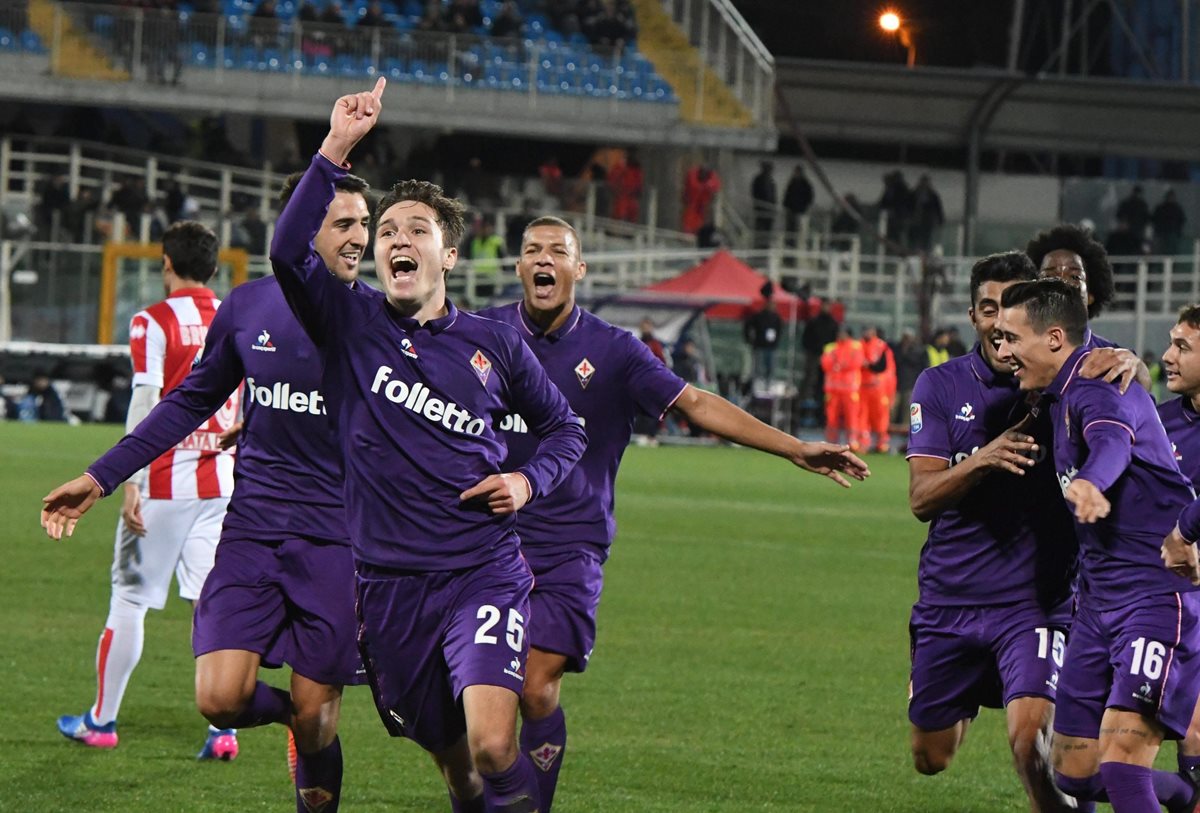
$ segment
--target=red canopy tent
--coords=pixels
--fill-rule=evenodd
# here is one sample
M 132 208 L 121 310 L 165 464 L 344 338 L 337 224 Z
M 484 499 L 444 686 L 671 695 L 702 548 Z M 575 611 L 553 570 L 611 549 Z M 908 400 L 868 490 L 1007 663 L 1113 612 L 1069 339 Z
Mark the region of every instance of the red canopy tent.
M 741 261 L 728 251 L 721 249 L 704 261 L 678 276 L 649 286 L 643 290 L 655 292 L 676 294 L 699 299 L 722 300 L 707 309 L 705 314 L 711 319 L 741 319 L 763 305 L 761 289 L 768 278 Z M 776 285 L 772 298 L 776 310 L 785 321 L 806 318 L 806 302 Z

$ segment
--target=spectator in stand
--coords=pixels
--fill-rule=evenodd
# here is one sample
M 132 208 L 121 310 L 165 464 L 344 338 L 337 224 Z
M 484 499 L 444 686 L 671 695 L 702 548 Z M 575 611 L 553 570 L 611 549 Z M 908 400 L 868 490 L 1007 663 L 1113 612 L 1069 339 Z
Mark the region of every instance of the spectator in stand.
M 773 163 L 769 161 L 761 161 L 759 173 L 752 179 L 751 194 L 754 217 L 753 222 L 755 247 L 764 248 L 769 246 L 774 225 L 775 211 L 778 204 L 778 197 L 776 185 L 773 175 Z
M 372 0 L 367 7 L 365 11 L 358 21 L 355 27 L 357 29 L 382 28 L 387 28 L 392 25 L 387 19 L 380 0 Z
M 785 227 L 789 237 L 789 245 L 795 245 L 795 236 L 800 220 L 808 211 L 814 199 L 814 192 L 811 182 L 807 179 L 803 164 L 797 163 L 790 178 L 784 194 L 783 205 L 785 212 Z
M 803 400 L 815 400 L 823 395 L 824 389 L 823 373 L 821 359 L 826 346 L 837 339 L 838 331 L 838 323 L 831 311 L 831 306 L 828 300 L 817 298 L 817 308 L 807 322 L 802 333 L 801 342 L 805 355 L 805 367 L 803 385 Z
M 4 394 L 3 390 L 5 383 L 4 377 L 0 374 L 0 421 L 6 420 L 15 420 L 18 416 L 15 403 Z
M 859 234 L 862 211 L 862 206 L 855 195 L 849 194 L 844 196 L 845 208 L 839 207 L 837 214 L 831 226 L 831 230 L 834 234 L 855 235 Z
M 591 163 L 586 174 L 586 182 L 593 191 L 594 197 L 594 206 L 595 216 L 609 218 L 612 214 L 612 199 L 611 192 L 608 182 L 608 174 L 604 164 L 597 161 Z
M 297 12 L 297 19 L 302 23 L 318 23 L 320 20 L 320 15 L 314 3 L 309 0 L 305 0 L 300 5 Z
M 728 241 L 723 232 L 722 233 L 711 220 L 704 223 L 696 233 L 697 247 L 701 249 L 715 249 L 726 245 Z
M 556 156 L 551 155 L 538 167 L 538 172 L 544 190 L 547 195 L 553 198 L 556 203 L 561 203 L 563 187 L 563 173 Z
M 1141 236 L 1142 232 L 1135 230 L 1127 219 L 1118 214 L 1117 226 L 1109 234 L 1104 247 L 1112 262 L 1114 290 L 1119 296 L 1119 307 L 1133 307 L 1133 299 L 1136 295 L 1136 282 L 1137 264 L 1132 262 L 1117 262 L 1117 258 L 1138 257 L 1145 253 L 1145 247 Z
M 924 345 L 918 341 L 915 332 L 911 330 L 905 330 L 893 352 L 896 364 L 897 388 L 897 397 L 892 418 L 892 423 L 902 423 L 907 420 L 909 407 L 915 382 L 920 374 L 929 365 L 929 358 Z
M 913 194 L 900 170 L 895 170 L 883 176 L 884 188 L 878 204 L 879 211 L 887 213 L 886 237 L 891 241 L 904 248 L 908 229 L 913 214 Z
M 684 209 L 682 219 L 682 230 L 695 235 L 705 223 L 713 222 L 712 212 L 715 200 L 721 186 L 721 182 L 717 172 L 703 163 L 699 163 L 689 169 L 685 177 L 683 196 Z
M 73 242 L 92 243 L 95 237 L 95 225 L 99 204 L 93 188 L 84 186 L 80 188 L 74 200 L 69 203 L 65 210 L 63 222 L 68 239 Z
M 515 0 L 505 0 L 500 10 L 492 21 L 490 33 L 494 38 L 522 38 L 524 31 L 524 22 L 518 6 Z
M 327 4 L 319 19 L 322 24 L 328 26 L 333 30 L 326 32 L 316 32 L 324 36 L 331 55 L 344 51 L 347 43 L 347 21 L 340 0 L 328 0 Z
M 483 16 L 480 6 L 479 0 L 452 0 L 446 10 L 445 16 L 452 26 L 455 16 L 461 16 L 461 24 L 465 25 L 465 30 L 469 31 L 475 28 L 483 26 Z
M 644 187 L 644 174 L 636 154 L 630 153 L 627 159 L 614 165 L 609 174 L 609 181 L 613 199 L 613 218 L 629 222 L 638 222 L 640 218 L 640 205 Z
M 618 6 L 616 0 L 601 0 L 599 7 L 593 14 L 586 16 L 583 22 L 583 30 L 590 43 L 598 49 L 610 50 L 614 56 L 618 56 L 623 50 L 626 43 L 633 41 L 636 37 L 636 25 L 633 14 L 626 5 Z
M 1138 185 L 1134 185 L 1129 196 L 1119 202 L 1115 218 L 1119 221 L 1124 220 L 1130 232 L 1140 241 L 1145 235 L 1146 226 L 1150 221 L 1151 216 L 1148 203 L 1145 199 L 1142 187 Z
M 1165 192 L 1163 199 L 1155 208 L 1152 215 L 1152 220 L 1154 231 L 1155 252 L 1159 254 L 1174 255 L 1179 253 L 1181 246 L 1183 228 L 1186 221 L 1186 216 L 1183 209 L 1177 200 L 1174 190 L 1168 188 Z
M 944 223 L 944 213 L 940 197 L 932 187 L 929 176 L 922 175 L 912 193 L 912 219 L 909 231 L 909 247 L 926 253 L 931 249 L 934 236 Z
M 267 227 L 257 207 L 249 207 L 245 213 L 231 241 L 231 246 L 243 248 L 251 255 L 266 255 L 268 247 L 267 240 Z
M 701 355 L 695 341 L 688 337 L 683 337 L 673 355 L 673 371 L 689 384 L 703 388 L 707 386 L 707 376 Z
M 340 0 L 328 0 L 326 5 L 320 16 L 320 22 L 329 25 L 346 27 L 346 19 L 341 5 Z
M 254 46 L 258 48 L 276 48 L 279 44 L 279 31 L 280 23 L 277 11 L 275 0 L 262 0 L 249 18 L 249 31 Z
M 118 184 L 110 196 L 109 205 L 124 216 L 127 228 L 136 235 L 141 216 L 144 211 L 149 200 L 146 194 L 144 180 L 140 178 L 129 178 Z
M 43 180 L 40 186 L 39 200 L 35 210 L 36 226 L 40 235 L 47 239 L 57 240 L 51 228 L 57 220 L 59 228 L 63 228 L 67 209 L 71 201 L 67 176 L 59 174 Z

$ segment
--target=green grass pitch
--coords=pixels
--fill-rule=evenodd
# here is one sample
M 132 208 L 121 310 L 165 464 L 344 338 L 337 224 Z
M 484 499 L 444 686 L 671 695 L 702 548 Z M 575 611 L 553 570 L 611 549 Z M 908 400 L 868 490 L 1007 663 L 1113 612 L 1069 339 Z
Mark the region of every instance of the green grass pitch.
M 735 448 L 630 448 L 618 487 L 619 535 L 608 567 L 596 649 L 588 673 L 566 677 L 563 696 L 571 736 L 555 810 L 564 813 L 777 811 L 1012 812 L 1028 809 L 1009 763 L 1001 714 L 985 710 L 955 764 L 939 778 L 919 777 L 909 765 L 906 716 L 907 622 L 924 528 L 907 512 L 905 463 L 898 457 L 872 457 L 873 478 L 846 491 L 770 457 Z M 188 605 L 177 599 L 148 617 L 145 652 L 121 709 L 119 749 L 102 754 L 64 740 L 53 727 L 57 714 L 81 712 L 94 699 L 94 647 L 108 607 L 112 537 L 119 503 L 106 499 L 84 519 L 73 538 L 56 544 L 43 536 L 36 520 L 42 494 L 81 470 L 120 436 L 118 427 L 0 424 L 0 516 L 5 517 L 0 574 L 0 655 L 5 689 L 0 708 L 0 811 L 226 811 L 294 809 L 285 763 L 285 735 L 278 726 L 241 732 L 241 756 L 233 764 L 196 764 L 205 726 L 193 706 Z M 346 691 L 341 732 L 346 761 L 344 811 L 446 811 L 445 791 L 428 758 L 412 743 L 387 738 L 364 686 Z M 282 672 L 264 672 L 273 683 L 283 681 Z

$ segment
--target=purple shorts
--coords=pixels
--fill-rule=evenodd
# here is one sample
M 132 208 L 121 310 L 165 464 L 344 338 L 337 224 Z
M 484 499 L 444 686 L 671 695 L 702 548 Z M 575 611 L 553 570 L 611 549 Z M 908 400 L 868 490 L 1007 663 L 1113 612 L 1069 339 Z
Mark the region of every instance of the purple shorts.
M 417 573 L 387 569 L 360 562 L 356 579 L 358 600 L 358 640 L 380 717 L 391 735 L 408 737 L 429 751 L 442 751 L 457 742 L 466 730 L 460 694 L 470 685 L 491 685 L 509 689 L 518 695 L 522 693 L 529 642 L 525 633 L 533 576 L 517 549 L 480 567 L 454 571 Z
M 1041 697 L 1054 701 L 1071 617 L 1069 601 L 1048 611 L 1034 601 L 1015 604 L 974 608 L 937 606 L 919 603 L 914 605 L 910 622 L 911 662 L 909 718 L 913 725 L 925 731 L 939 731 L 976 716 L 980 706 L 1000 709 L 1018 697 Z
M 596 618 L 603 582 L 603 570 L 599 557 L 589 551 L 573 551 L 567 554 L 545 557 L 529 556 L 529 563 L 536 580 L 530 598 L 531 617 L 530 628 L 531 645 L 537 649 L 567 656 L 567 671 L 582 672 L 586 669 L 596 637 Z
M 349 545 L 293 537 L 281 542 L 260 542 L 243 539 L 223 539 L 217 548 L 215 562 L 196 604 L 193 626 L 193 649 L 195 657 L 218 650 L 236 649 L 259 653 L 264 666 L 275 668 L 286 663 L 295 672 L 311 680 L 330 685 L 365 683 L 365 671 L 355 644 L 354 583 L 353 559 Z
M 1179 739 L 1186 733 L 1200 690 L 1200 631 L 1197 627 L 1200 595 L 1190 592 L 1146 596 L 1114 611 L 1097 611 L 1082 605 L 1073 626 L 1067 653 L 1067 666 L 1060 679 L 1054 731 L 1067 736 L 1098 739 L 1102 717 L 1106 707 L 1136 712 L 1157 721 L 1166 729 L 1168 739 Z

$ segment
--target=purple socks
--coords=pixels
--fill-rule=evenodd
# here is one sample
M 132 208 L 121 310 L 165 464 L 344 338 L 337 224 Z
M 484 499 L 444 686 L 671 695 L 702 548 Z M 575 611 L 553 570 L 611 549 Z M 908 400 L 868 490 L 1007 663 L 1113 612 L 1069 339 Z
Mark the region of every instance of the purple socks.
M 560 705 L 550 716 L 540 720 L 523 720 L 520 735 L 520 747 L 524 754 L 532 760 L 539 790 L 541 803 L 540 813 L 550 813 L 560 770 L 564 756 L 567 736 L 564 713 Z
M 336 736 L 331 744 L 318 752 L 310 754 L 297 751 L 296 780 L 296 805 L 297 813 L 336 813 L 339 805 L 343 771 L 342 753 L 339 740 Z

